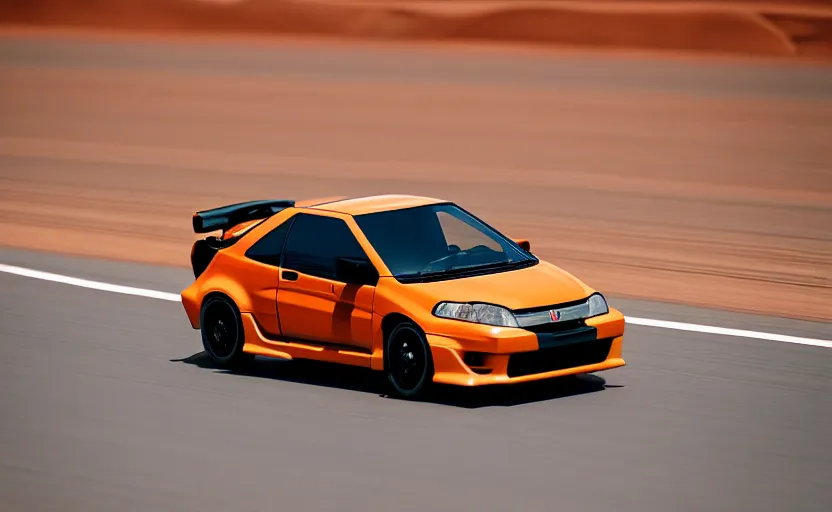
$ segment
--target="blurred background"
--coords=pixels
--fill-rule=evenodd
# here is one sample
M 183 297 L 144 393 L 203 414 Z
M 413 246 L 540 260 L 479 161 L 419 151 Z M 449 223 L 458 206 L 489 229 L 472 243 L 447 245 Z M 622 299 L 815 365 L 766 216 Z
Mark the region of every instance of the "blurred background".
M 832 3 L 818 0 L 699 2 L 432 0 L 8 0 L 2 4 L 0 128 L 0 238 L 15 246 L 187 267 L 191 212 L 241 200 L 397 193 L 425 194 L 461 202 L 513 237 L 531 239 L 534 251 L 607 293 L 822 320 L 832 318 L 832 77 Z
M 529 239 L 534 253 L 562 267 L 625 306 L 625 314 L 830 338 L 832 310 L 832 2 L 816 0 L 2 0 L 0 8 L 0 261 L 177 293 L 190 282 L 191 213 L 239 201 L 401 193 L 433 196 L 457 202 L 513 238 Z M 538 388 L 507 401 L 507 409 L 381 401 L 369 380 L 343 369 L 297 372 L 258 365 L 249 375 L 217 376 L 196 353 L 202 346 L 175 304 L 129 298 L 2 275 L 0 366 L 0 510 L 252 510 L 292 503 L 323 510 L 485 510 L 832 510 L 828 485 L 832 412 L 829 349 L 627 326 L 624 369 L 609 378 Z

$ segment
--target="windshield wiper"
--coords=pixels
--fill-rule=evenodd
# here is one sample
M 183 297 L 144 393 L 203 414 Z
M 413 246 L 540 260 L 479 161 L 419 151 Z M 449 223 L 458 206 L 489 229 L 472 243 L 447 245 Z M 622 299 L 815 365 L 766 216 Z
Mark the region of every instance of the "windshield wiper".
M 534 264 L 536 260 L 522 260 L 513 262 L 503 261 L 485 264 L 456 267 L 452 267 L 446 270 L 425 272 L 423 271 L 412 273 L 398 275 L 397 278 L 406 279 L 426 279 L 434 277 L 455 277 L 486 270 L 500 269 L 519 268 Z
M 506 261 L 499 261 L 501 262 L 496 262 L 484 264 L 463 266 L 454 266 L 447 270 L 454 272 L 459 271 L 464 272 L 482 270 L 488 270 L 498 268 L 509 268 L 522 265 L 526 263 L 526 261 L 518 261 L 514 262 Z
M 422 271 L 397 275 L 396 277 L 399 278 L 409 279 L 414 278 L 426 278 L 445 275 L 447 274 L 447 269 L 442 271 L 436 271 L 426 272 Z

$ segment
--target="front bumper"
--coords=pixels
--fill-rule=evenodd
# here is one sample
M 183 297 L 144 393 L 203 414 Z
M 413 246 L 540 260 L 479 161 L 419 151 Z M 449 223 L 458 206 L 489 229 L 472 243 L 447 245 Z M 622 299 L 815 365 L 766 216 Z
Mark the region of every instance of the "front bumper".
M 456 334 L 452 337 L 432 334 L 426 335 L 433 355 L 434 371 L 433 382 L 464 386 L 520 383 L 574 374 L 595 372 L 625 366 L 622 356 L 623 337 L 625 325 L 624 315 L 611 307 L 608 314 L 588 319 L 583 326 L 558 332 L 538 333 L 521 329 L 495 329 L 492 338 L 484 341 L 481 330 L 469 337 Z

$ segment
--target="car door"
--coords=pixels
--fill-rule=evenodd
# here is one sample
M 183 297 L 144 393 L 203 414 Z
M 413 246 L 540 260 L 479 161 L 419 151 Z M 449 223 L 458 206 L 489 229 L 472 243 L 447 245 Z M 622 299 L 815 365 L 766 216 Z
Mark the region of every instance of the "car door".
M 292 221 L 291 217 L 256 241 L 246 252 L 246 257 L 258 264 L 248 265 L 245 272 L 240 273 L 239 279 L 245 288 L 249 290 L 253 308 L 252 312 L 261 329 L 269 336 L 280 335 L 280 330 L 276 305 L 276 298 L 279 285 L 280 265 L 283 247 Z
M 372 347 L 372 318 L 375 287 L 370 285 L 349 284 L 339 279 L 338 258 L 345 258 L 372 264 L 344 219 L 333 216 L 301 213 L 295 216 L 284 247 L 277 297 L 277 308 L 282 336 L 296 339 L 351 346 L 369 351 Z

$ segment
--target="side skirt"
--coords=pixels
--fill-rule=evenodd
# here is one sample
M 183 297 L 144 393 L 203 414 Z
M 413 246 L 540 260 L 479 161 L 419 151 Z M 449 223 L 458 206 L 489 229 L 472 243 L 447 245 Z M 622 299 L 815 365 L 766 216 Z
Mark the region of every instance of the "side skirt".
M 364 367 L 370 368 L 372 356 L 369 351 L 363 351 L 356 347 L 332 344 L 316 343 L 300 340 L 268 336 L 261 330 L 251 313 L 242 313 L 241 318 L 244 329 L 246 341 L 243 348 L 243 352 L 260 356 L 284 359 L 305 359 Z

